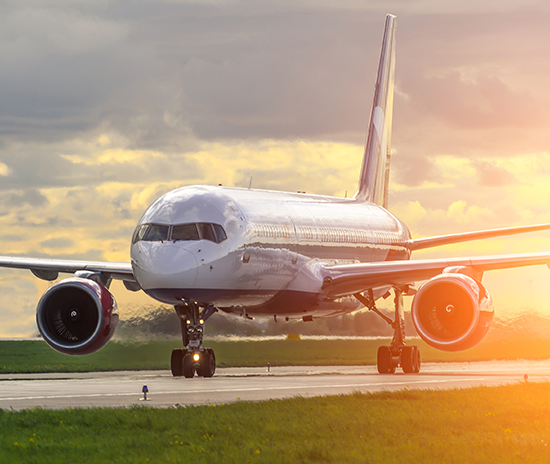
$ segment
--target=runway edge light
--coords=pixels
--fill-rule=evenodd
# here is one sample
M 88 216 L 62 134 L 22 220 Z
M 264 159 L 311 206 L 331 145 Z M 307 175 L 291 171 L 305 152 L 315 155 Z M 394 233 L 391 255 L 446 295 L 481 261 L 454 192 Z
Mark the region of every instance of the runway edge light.
M 147 399 L 148 388 L 145 384 L 142 389 L 142 392 L 144 396 L 143 398 L 140 398 L 140 401 L 149 401 L 148 397 Z

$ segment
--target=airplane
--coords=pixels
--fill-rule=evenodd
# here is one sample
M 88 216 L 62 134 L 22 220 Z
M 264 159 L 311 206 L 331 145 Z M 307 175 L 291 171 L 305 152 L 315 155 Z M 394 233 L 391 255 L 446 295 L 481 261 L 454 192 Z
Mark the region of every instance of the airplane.
M 488 332 L 494 313 L 491 297 L 481 282 L 485 271 L 550 263 L 550 252 L 459 258 L 410 260 L 413 251 L 467 241 L 550 229 L 550 224 L 505 228 L 413 239 L 406 225 L 387 210 L 395 59 L 396 16 L 387 14 L 364 156 L 356 194 L 351 198 L 205 185 L 186 186 L 166 193 L 149 206 L 138 222 L 131 241 L 131 263 L 99 262 L 0 256 L 0 267 L 27 269 L 40 279 L 54 282 L 62 272 L 74 275 L 52 285 L 39 300 L 36 312 L 37 326 L 44 340 L 55 350 L 70 355 L 85 355 L 99 350 L 111 339 L 118 322 L 118 307 L 109 287 L 113 279 L 121 280 L 129 291 L 142 291 L 159 302 L 173 305 L 180 321 L 183 347 L 172 351 L 170 365 L 174 377 L 213 377 L 216 366 L 215 352 L 203 344 L 205 322 L 218 310 L 249 318 L 253 316 L 308 320 L 342 315 L 365 307 L 383 317 L 394 329 L 392 344 L 379 347 L 377 354 L 378 373 L 393 374 L 399 366 L 406 373 L 420 372 L 421 360 L 419 347 L 405 343 L 403 295 L 414 295 L 411 310 L 413 324 L 419 335 L 428 345 L 444 351 L 465 350 L 479 343 Z M 376 309 L 377 299 L 390 296 L 394 294 L 394 319 Z M 424 282 L 417 290 L 413 285 Z

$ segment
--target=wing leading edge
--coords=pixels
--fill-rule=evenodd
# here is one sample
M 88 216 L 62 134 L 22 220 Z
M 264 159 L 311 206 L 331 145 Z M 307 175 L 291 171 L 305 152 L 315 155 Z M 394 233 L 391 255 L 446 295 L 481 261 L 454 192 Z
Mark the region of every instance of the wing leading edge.
M 432 278 L 450 268 L 464 267 L 470 269 L 480 276 L 486 271 L 536 265 L 546 265 L 550 267 L 550 252 L 538 253 L 501 255 L 461 258 L 416 260 L 406 261 L 392 261 L 329 266 L 325 268 L 323 289 L 329 297 L 338 297 L 362 292 L 370 288 L 385 286 L 401 286 Z
M 496 229 L 444 235 L 416 239 L 412 239 L 409 243 L 409 249 L 413 251 L 451 244 L 482 239 L 499 237 L 524 233 L 548 230 L 550 229 L 550 224 L 540 224 L 538 225 L 524 226 Z
M 114 279 L 121 280 L 128 282 L 136 282 L 131 265 L 130 263 L 105 262 L 101 262 L 70 260 L 64 260 L 18 257 L 0 256 L 0 267 L 23 269 L 31 270 L 36 276 L 45 280 L 55 280 L 58 273 L 74 273 L 78 271 L 87 271 L 103 273 Z

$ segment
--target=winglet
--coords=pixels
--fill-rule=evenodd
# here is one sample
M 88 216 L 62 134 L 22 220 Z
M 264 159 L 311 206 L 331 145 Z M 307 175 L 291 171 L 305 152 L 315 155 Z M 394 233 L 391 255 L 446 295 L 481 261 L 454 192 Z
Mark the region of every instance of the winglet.
M 387 207 L 389 176 L 390 146 L 393 104 L 394 84 L 395 50 L 396 16 L 387 14 L 381 52 L 372 108 L 360 178 L 358 190 L 355 195 L 356 199 L 369 201 Z

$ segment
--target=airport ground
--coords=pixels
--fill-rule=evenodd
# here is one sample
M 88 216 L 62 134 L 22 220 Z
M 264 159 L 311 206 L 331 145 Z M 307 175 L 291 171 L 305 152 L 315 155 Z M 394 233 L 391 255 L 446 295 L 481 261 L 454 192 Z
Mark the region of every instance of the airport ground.
M 268 372 L 260 368 L 221 368 L 214 378 L 174 379 L 168 371 L 47 374 L 3 374 L 0 383 L 0 455 L 5 462 L 31 463 L 104 462 L 284 463 L 355 462 L 390 463 L 479 463 L 548 462 L 550 458 L 550 382 L 549 361 L 512 362 L 426 365 L 423 374 L 378 375 L 369 367 L 338 368 L 326 367 L 284 367 Z M 148 386 L 148 401 L 141 400 L 143 384 Z M 523 373 L 531 373 L 526 381 Z
M 483 386 L 493 386 L 525 382 L 525 374 L 529 382 L 546 382 L 550 377 L 550 361 L 502 361 L 497 362 L 463 363 L 427 363 L 420 374 L 410 374 L 378 375 L 375 366 L 295 366 L 263 368 L 220 368 L 212 379 L 196 377 L 192 379 L 174 378 L 168 370 L 142 371 L 125 371 L 78 373 L 0 374 L 0 408 L 8 410 L 19 410 L 37 408 L 58 409 L 96 407 L 169 407 L 220 404 L 225 404 L 242 401 L 263 401 L 301 396 L 306 397 L 414 389 L 450 389 Z M 143 386 L 147 386 L 147 401 L 144 401 Z
M 261 367 L 219 367 L 214 378 L 173 378 L 168 370 L 71 372 L 0 373 L 0 455 L 8 462 L 304 462 L 548 462 L 550 435 L 550 361 L 545 359 L 508 361 L 498 360 L 455 363 L 425 362 L 419 375 L 378 375 L 374 365 L 363 364 L 334 366 L 291 366 L 275 363 L 269 369 L 260 355 Z M 278 340 L 292 356 L 324 360 L 332 352 L 345 365 L 336 345 L 322 341 L 328 347 L 322 356 L 307 348 L 307 340 L 294 341 Z M 50 349 L 39 342 L 29 342 L 30 352 L 20 349 L 19 363 L 43 362 L 51 369 Z M 130 345 L 128 360 L 159 354 L 150 344 Z M 259 353 L 258 344 L 248 342 L 244 350 Z M 365 348 L 354 344 L 366 341 L 344 340 L 348 348 Z M 46 359 L 35 355 L 38 346 L 45 346 Z M 101 362 L 112 361 L 116 353 L 108 352 Z M 146 384 L 148 392 L 146 401 L 142 390 Z M 0 346 L 0 357 L 6 345 L 4 341 Z M 170 348 L 160 343 L 160 351 Z M 114 350 L 126 347 L 114 344 Z
M 136 340 L 111 342 L 95 354 L 84 356 L 68 356 L 55 352 L 43 340 L 25 341 L 0 341 L 0 373 L 63 372 L 111 371 L 120 370 L 162 370 L 168 368 L 171 351 L 181 345 L 181 340 L 173 338 L 166 340 L 159 339 L 142 341 Z M 270 339 L 241 339 L 235 340 L 206 340 L 205 345 L 215 349 L 218 367 L 266 367 L 269 362 L 273 367 L 288 366 L 337 365 L 346 366 L 375 365 L 378 345 L 389 344 L 390 339 L 304 339 L 300 340 Z M 546 359 L 550 356 L 550 339 L 545 338 L 520 336 L 496 337 L 490 335 L 482 343 L 467 351 L 446 353 L 430 347 L 419 339 L 409 339 L 407 344 L 417 344 L 420 348 L 423 362 L 468 362 L 497 360 Z

